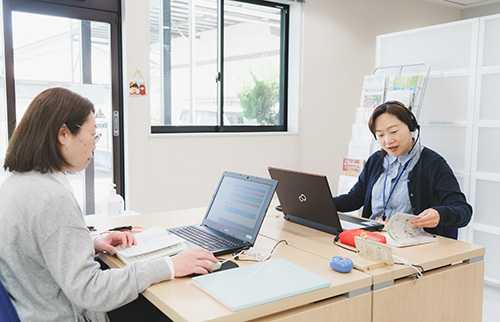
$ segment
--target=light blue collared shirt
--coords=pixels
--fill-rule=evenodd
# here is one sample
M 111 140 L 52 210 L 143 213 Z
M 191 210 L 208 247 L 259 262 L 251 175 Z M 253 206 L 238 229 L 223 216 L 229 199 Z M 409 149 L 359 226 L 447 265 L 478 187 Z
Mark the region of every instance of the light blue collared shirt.
M 385 213 L 388 221 L 395 213 L 400 212 L 413 214 L 412 207 L 409 196 L 408 188 L 409 174 L 419 159 L 423 148 L 418 139 L 413 148 L 410 152 L 404 155 L 397 157 L 387 154 L 384 159 L 384 171 L 373 186 L 371 199 L 372 207 L 372 214 L 370 219 L 376 219 L 384 214 L 384 202 L 383 198 L 384 192 L 384 181 L 386 181 L 385 186 L 385 202 L 387 202 Z M 404 169 L 404 165 L 408 162 L 408 164 L 397 184 L 396 183 L 398 177 Z M 391 196 L 390 195 L 395 183 L 396 185 Z M 389 171 L 386 170 L 389 164 Z

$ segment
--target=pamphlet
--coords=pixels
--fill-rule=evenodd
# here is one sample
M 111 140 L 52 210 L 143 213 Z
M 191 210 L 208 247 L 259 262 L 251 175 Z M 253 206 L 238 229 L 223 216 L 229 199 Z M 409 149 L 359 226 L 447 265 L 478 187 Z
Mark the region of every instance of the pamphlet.
M 371 143 L 373 139 L 373 134 L 371 133 L 367 124 L 363 124 L 355 123 L 352 125 L 351 136 L 351 140 L 359 141 L 363 141 Z
M 391 76 L 389 82 L 389 88 L 396 90 L 411 90 L 414 92 L 419 88 L 422 76 L 418 75 L 397 75 L 395 76 Z
M 386 226 L 388 234 L 390 238 L 387 239 L 387 243 L 394 246 L 399 247 L 414 245 L 431 242 L 438 241 L 439 239 L 438 237 L 427 232 L 421 227 L 411 227 L 410 222 L 415 219 L 415 215 L 411 214 L 397 213 L 391 217 L 387 225 Z
M 363 91 L 384 91 L 386 86 L 387 79 L 387 75 L 366 75 L 364 76 L 363 85 Z
M 368 128 L 368 123 L 372 113 L 373 113 L 374 108 L 358 107 L 356 108 L 356 112 L 355 123 L 358 124 L 363 124 L 364 126 Z
M 187 249 L 187 247 L 183 239 L 173 234 L 169 234 L 165 228 L 161 227 L 153 227 L 135 235 L 137 244 L 125 249 L 118 247 L 117 256 L 126 265 L 137 262 L 146 262 L 158 258 L 173 255 Z
M 407 107 L 409 107 L 413 105 L 414 99 L 414 92 L 411 90 L 388 90 L 386 93 L 386 101 L 398 101 L 402 103 Z
M 349 141 L 348 152 L 348 158 L 366 160 L 370 156 L 372 143 L 374 141 L 373 139 L 369 140 L 356 140 L 352 139 Z
M 368 108 L 372 108 L 372 109 L 383 103 L 384 99 L 384 93 L 383 91 L 377 92 L 371 92 L 363 91 L 362 94 L 360 103 L 360 107 Z
M 355 176 L 359 176 L 363 168 L 365 161 L 366 160 L 360 159 L 348 158 L 344 158 L 343 161 L 343 168 L 344 174 L 349 175 Z

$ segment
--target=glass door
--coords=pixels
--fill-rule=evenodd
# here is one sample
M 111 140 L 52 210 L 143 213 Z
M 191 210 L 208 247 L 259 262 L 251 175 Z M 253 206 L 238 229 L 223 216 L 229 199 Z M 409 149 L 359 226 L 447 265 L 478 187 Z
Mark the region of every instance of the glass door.
M 97 130 L 102 136 L 96 147 L 93 160 L 86 170 L 79 173 L 68 175 L 78 200 L 85 214 L 101 213 L 101 200 L 109 193 L 110 184 L 116 183 L 118 192 L 123 192 L 121 176 L 120 127 L 118 92 L 119 77 L 114 76 L 117 70 L 113 55 L 113 45 L 117 43 L 113 38 L 112 30 L 116 24 L 116 15 L 97 20 L 84 18 L 88 10 L 80 8 L 64 8 L 59 5 L 36 2 L 37 6 L 15 8 L 13 0 L 10 14 L 13 78 L 13 90 L 9 91 L 9 78 L 7 74 L 7 100 L 15 102 L 15 112 L 10 110 L 9 123 L 14 119 L 18 123 L 33 98 L 43 90 L 53 87 L 64 87 L 78 93 L 92 101 L 95 105 Z
M 5 179 L 7 174 L 3 169 L 4 159 L 7 147 L 8 139 L 7 107 L 5 99 L 5 67 L 4 69 L 5 64 L 0 63 L 0 166 L 2 167 L 0 170 L 0 186 Z M 4 61 L 3 23 L 0 23 L 0 62 Z M 0 5 L 0 18 L 4 16 L 1 12 L 2 8 Z

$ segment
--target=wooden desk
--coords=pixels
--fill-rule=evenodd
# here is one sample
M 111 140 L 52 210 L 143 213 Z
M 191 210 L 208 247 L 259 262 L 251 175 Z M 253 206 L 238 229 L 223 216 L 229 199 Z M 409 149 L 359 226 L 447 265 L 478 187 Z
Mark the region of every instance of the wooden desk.
M 171 318 L 176 321 L 302 321 L 311 319 L 315 321 L 371 321 L 371 296 L 370 287 L 372 283 L 372 277 L 360 271 L 354 270 L 347 274 L 337 273 L 330 268 L 327 259 L 282 243 L 275 250 L 272 258 L 283 258 L 328 279 L 331 283 L 330 287 L 236 312 L 232 311 L 193 285 L 190 278 L 178 278 L 151 286 L 142 294 L 150 301 Z M 108 217 L 86 216 L 87 224 L 95 226 L 100 232 L 116 226 L 127 225 L 140 226 L 146 228 L 154 226 L 172 227 L 201 222 L 205 208 L 146 215 Z M 276 244 L 276 240 L 260 235 L 254 249 L 271 249 Z M 112 256 L 106 254 L 101 257 L 111 267 L 123 266 L 119 260 Z M 249 265 L 252 263 L 239 261 L 239 265 Z
M 372 277 L 372 297 L 373 321 L 481 321 L 482 309 L 485 247 L 446 238 L 441 238 L 438 242 L 402 248 L 393 247 L 393 254 L 405 259 L 413 264 L 422 266 L 425 270 L 423 278 L 416 279 L 412 268 L 400 265 L 386 266 L 364 271 Z M 270 208 L 268 216 L 265 221 L 261 230 L 262 235 L 277 240 L 286 239 L 292 247 L 318 255 L 327 259 L 335 255 L 342 255 L 351 258 L 356 265 L 365 267 L 368 260 L 356 254 L 333 245 L 334 236 L 323 232 L 286 221 L 281 214 Z

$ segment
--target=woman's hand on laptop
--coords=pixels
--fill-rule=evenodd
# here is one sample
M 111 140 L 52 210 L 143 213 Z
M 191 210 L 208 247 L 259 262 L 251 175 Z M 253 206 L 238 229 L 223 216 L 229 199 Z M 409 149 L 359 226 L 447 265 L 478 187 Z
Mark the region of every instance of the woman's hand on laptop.
M 201 248 L 194 248 L 183 252 L 176 255 L 171 258 L 175 269 L 175 277 L 179 277 L 184 276 L 191 274 L 206 274 L 213 271 L 211 267 L 206 260 L 214 262 L 217 262 L 217 260 L 213 254 L 209 251 L 205 249 Z

